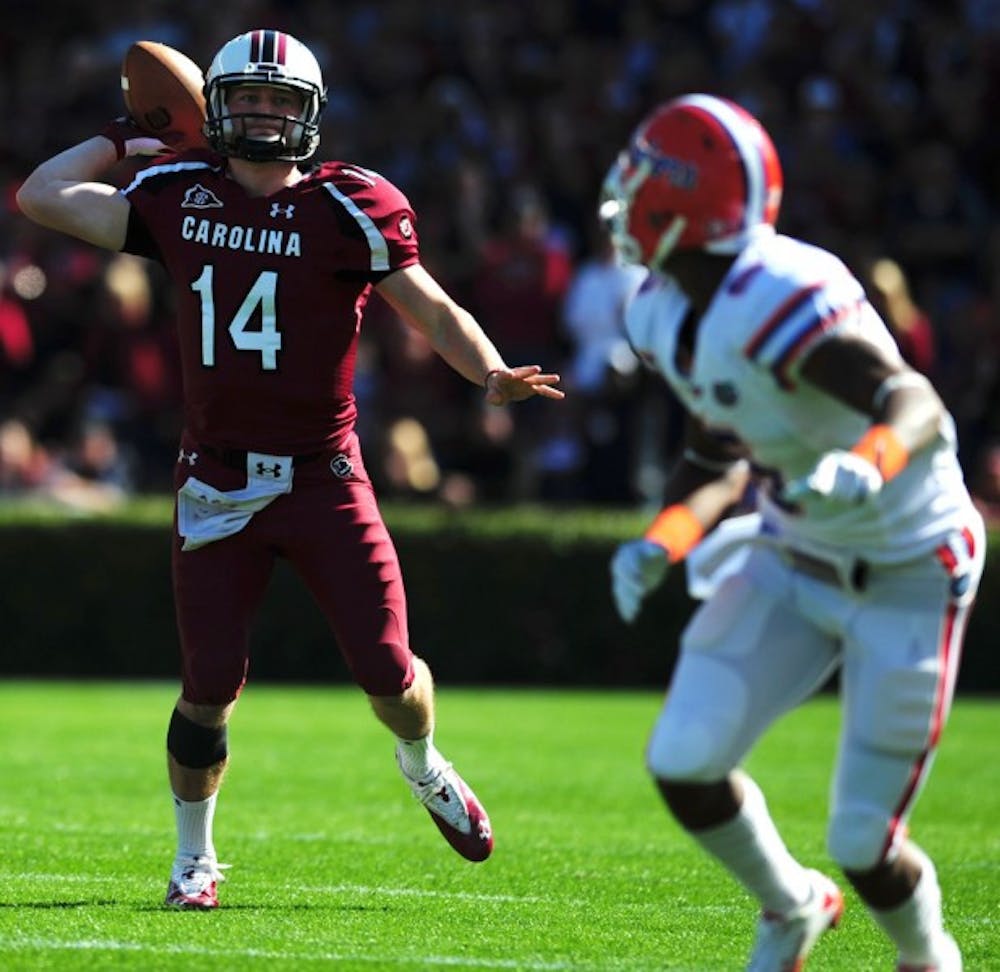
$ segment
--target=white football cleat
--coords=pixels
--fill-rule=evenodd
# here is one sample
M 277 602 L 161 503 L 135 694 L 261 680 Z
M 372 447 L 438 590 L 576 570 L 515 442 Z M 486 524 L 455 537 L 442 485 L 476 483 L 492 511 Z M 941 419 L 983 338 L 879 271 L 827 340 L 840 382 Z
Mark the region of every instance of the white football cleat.
M 399 766 L 415 797 L 428 811 L 439 830 L 453 848 L 469 861 L 479 862 L 488 858 L 493 848 L 493 837 L 490 821 L 485 809 L 472 791 L 453 768 L 450 762 L 431 771 L 426 777 L 415 781 Z
M 221 871 L 226 865 L 220 865 L 215 859 L 204 856 L 187 857 L 176 857 L 172 870 L 165 903 L 167 906 L 190 910 L 210 910 L 218 907 L 217 885 L 226 878 Z
M 843 895 L 833 882 L 818 871 L 808 870 L 813 892 L 805 903 L 792 911 L 783 915 L 765 912 L 760 919 L 754 948 L 746 972 L 801 972 L 806 957 L 820 936 L 829 929 L 837 926 L 844 909 Z
M 952 936 L 946 933 L 941 940 L 937 953 L 931 962 L 908 962 L 901 959 L 897 967 L 897 972 L 963 972 L 963 963 L 959 948 Z

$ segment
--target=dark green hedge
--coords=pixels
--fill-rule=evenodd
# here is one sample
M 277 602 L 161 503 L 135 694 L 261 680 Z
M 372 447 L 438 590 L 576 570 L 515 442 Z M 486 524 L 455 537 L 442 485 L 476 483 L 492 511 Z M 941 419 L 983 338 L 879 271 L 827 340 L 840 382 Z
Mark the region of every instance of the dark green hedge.
M 453 511 L 386 504 L 384 511 L 396 541 L 408 587 L 412 643 L 443 682 L 462 683 L 664 686 L 673 662 L 677 637 L 693 605 L 684 592 L 682 571 L 674 571 L 636 627 L 626 628 L 614 615 L 608 588 L 607 561 L 617 541 L 638 533 L 648 518 L 635 512 L 528 509 Z M 169 580 L 169 508 L 165 500 L 136 504 L 119 516 L 83 521 L 44 511 L 0 511 L 0 614 L 3 618 L 0 675 L 177 677 L 177 647 Z M 292 572 L 279 566 L 254 629 L 251 678 L 344 681 L 347 674 L 319 612 Z M 993 634 L 1000 609 L 1000 578 L 989 562 L 980 600 L 970 627 L 959 688 L 968 691 L 1000 691 L 1000 674 Z

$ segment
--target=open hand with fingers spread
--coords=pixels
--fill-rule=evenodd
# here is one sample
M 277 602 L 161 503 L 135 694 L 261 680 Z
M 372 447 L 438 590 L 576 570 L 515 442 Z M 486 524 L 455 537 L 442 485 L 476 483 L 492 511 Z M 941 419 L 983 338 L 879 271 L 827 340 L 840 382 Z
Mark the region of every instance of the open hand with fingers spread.
M 565 398 L 565 393 L 554 386 L 560 381 L 560 375 L 552 373 L 542 373 L 541 367 L 536 365 L 527 365 L 511 368 L 491 370 L 485 378 L 486 400 L 489 404 L 498 406 L 517 401 L 523 400 L 535 395 L 557 400 Z

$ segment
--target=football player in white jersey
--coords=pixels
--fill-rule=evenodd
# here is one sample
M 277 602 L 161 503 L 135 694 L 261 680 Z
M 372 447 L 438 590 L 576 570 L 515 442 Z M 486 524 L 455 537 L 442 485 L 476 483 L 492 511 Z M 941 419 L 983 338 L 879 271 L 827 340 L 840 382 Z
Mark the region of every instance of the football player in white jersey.
M 960 971 L 960 948 L 943 926 L 940 888 L 932 861 L 907 835 L 907 820 L 930 769 L 952 699 L 964 631 L 984 563 L 984 528 L 962 480 L 952 420 L 929 381 L 904 363 L 888 331 L 847 266 L 829 252 L 774 232 L 783 188 L 780 164 L 770 137 L 752 115 L 725 99 L 695 93 L 661 105 L 640 124 L 607 176 L 600 210 L 620 256 L 651 271 L 628 311 L 627 330 L 637 353 L 666 379 L 690 413 L 683 453 L 668 477 L 664 507 L 641 538 L 620 545 L 611 563 L 613 599 L 622 619 L 631 623 L 672 564 L 691 554 L 699 569 L 718 564 L 706 598 L 684 631 L 670 690 L 647 747 L 647 766 L 676 820 L 759 901 L 762 913 L 748 969 L 799 970 L 816 940 L 839 921 L 844 899 L 833 879 L 799 864 L 781 839 L 759 788 L 740 764 L 772 722 L 819 690 L 839 667 L 843 715 L 826 834 L 829 854 L 897 949 L 899 970 Z M 758 511 L 714 529 L 748 495 L 753 495 Z

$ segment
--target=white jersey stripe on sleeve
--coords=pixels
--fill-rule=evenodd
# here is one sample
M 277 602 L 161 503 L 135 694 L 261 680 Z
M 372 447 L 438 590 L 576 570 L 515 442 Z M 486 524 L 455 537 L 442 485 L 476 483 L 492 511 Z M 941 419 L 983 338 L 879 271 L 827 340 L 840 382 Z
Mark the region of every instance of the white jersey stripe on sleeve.
M 121 190 L 125 196 L 149 179 L 166 173 L 212 169 L 212 165 L 206 162 L 198 161 L 190 161 L 156 165 L 150 166 L 140 171 L 127 186 Z
M 375 186 L 379 175 L 372 170 L 353 165 L 345 165 L 341 170 L 343 174 L 353 176 L 373 187 Z
M 389 249 L 387 241 L 374 222 L 351 198 L 338 190 L 332 183 L 325 182 L 324 187 L 344 208 L 355 221 L 364 234 L 368 242 L 370 251 L 370 270 L 375 271 L 386 271 L 390 269 L 389 254 Z
M 783 350 L 778 352 L 771 368 L 779 385 L 784 388 L 791 388 L 794 384 L 791 374 L 793 368 L 801 358 L 806 349 L 811 348 L 816 338 L 833 329 L 844 319 L 858 311 L 861 301 L 851 305 L 844 305 L 821 317 L 814 315 L 806 319 L 802 325 L 798 326 Z
M 815 283 L 795 291 L 779 305 L 777 309 L 767 318 L 762 326 L 758 328 L 744 347 L 744 354 L 752 360 L 758 360 L 762 355 L 763 348 L 785 323 L 804 307 L 814 294 L 823 287 L 824 283 Z

